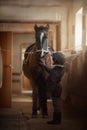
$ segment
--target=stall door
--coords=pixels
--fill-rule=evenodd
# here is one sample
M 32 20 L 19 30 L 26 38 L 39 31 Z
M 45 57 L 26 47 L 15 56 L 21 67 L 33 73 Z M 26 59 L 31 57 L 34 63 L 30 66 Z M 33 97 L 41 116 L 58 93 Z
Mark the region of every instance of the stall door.
M 11 73 L 11 67 L 12 63 L 11 59 L 13 58 L 11 58 L 12 54 L 11 56 L 12 48 L 12 32 L 0 32 L 0 46 L 2 55 L 3 73 L 2 82 L 2 86 L 0 88 L 0 108 L 3 107 L 1 108 L 7 107 L 11 107 L 11 76 L 12 78 Z

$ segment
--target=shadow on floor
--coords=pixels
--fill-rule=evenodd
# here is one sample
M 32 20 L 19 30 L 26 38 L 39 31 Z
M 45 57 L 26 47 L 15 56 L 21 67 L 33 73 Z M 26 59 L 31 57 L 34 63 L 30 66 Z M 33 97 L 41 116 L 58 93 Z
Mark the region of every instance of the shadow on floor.
M 49 119 L 50 121 L 52 117 L 52 102 L 48 102 L 48 105 L 49 117 L 44 119 L 44 117 L 43 119 L 40 113 L 38 117 L 39 118 L 31 118 L 32 102 L 13 102 L 12 104 L 12 108 L 10 109 L 0 109 L 0 130 L 87 130 L 87 117 L 86 113 L 83 112 L 79 110 L 76 110 L 75 108 L 68 104 L 62 102 L 61 105 L 62 117 L 62 121 L 60 125 L 49 125 L 46 123 Z

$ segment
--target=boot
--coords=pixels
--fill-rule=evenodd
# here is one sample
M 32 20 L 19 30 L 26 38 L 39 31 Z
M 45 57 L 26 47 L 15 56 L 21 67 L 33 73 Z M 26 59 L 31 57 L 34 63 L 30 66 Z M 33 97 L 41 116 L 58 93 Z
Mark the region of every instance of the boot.
M 32 118 L 37 118 L 38 114 L 37 116 L 37 113 L 32 113 Z
M 53 120 L 47 122 L 47 124 L 52 124 L 57 125 L 61 123 L 61 112 L 54 112 L 53 115 Z

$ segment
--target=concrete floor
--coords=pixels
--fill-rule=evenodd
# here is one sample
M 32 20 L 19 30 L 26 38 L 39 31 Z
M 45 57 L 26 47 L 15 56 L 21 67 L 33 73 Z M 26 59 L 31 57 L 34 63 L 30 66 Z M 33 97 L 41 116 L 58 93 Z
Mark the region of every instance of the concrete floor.
M 85 112 L 75 109 L 77 108 L 72 107 L 72 105 L 65 103 L 64 102 L 60 100 L 60 104 L 62 113 L 62 121 L 60 125 L 49 125 L 46 123 L 49 119 L 50 121 L 52 117 L 52 110 L 53 110 L 52 106 L 52 102 L 50 101 L 48 101 L 48 105 L 49 117 L 45 119 L 44 120 L 41 116 L 41 114 L 39 114 L 38 118 L 32 119 L 31 116 L 32 105 L 32 101 L 30 99 L 30 102 L 27 102 L 27 100 L 24 102 L 23 102 L 20 100 L 12 102 L 12 107 L 11 109 L 7 108 L 9 109 L 0 109 L 0 130 L 87 130 L 87 114 Z

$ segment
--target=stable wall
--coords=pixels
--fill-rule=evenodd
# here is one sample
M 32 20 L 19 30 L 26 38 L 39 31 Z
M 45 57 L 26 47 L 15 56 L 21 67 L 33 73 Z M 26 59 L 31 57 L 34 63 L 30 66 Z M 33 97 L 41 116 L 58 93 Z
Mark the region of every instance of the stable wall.
M 2 87 L 0 89 L 0 108 L 9 107 L 11 107 L 11 87 L 12 73 L 11 74 L 12 70 L 12 56 L 11 58 L 12 54 L 11 56 L 12 52 L 11 54 L 12 50 L 12 33 L 10 32 L 0 32 L 0 46 L 2 51 L 0 52 L 2 52 L 3 70 L 2 85 Z M 6 51 L 7 50 L 9 51 Z

